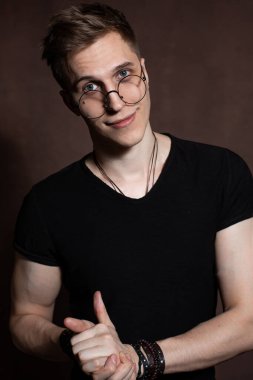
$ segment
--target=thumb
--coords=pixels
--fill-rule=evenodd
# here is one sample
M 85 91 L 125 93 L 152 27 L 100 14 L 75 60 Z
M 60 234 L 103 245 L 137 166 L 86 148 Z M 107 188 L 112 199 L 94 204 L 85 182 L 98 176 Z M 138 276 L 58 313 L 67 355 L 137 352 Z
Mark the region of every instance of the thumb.
M 104 368 L 109 368 L 113 370 L 111 371 L 115 371 L 117 364 L 117 356 L 114 354 L 113 354 L 109 356 L 106 361 L 104 365 Z
M 64 326 L 75 333 L 80 333 L 94 326 L 95 325 L 91 322 L 86 320 L 82 320 L 68 317 L 64 319 Z
M 112 354 L 112 355 L 108 357 L 106 361 L 104 366 L 99 369 L 98 371 L 93 372 L 92 376 L 93 380 L 103 380 L 108 379 L 115 373 L 117 365 L 117 358 L 115 354 Z
M 94 311 L 96 316 L 99 323 L 102 323 L 108 326 L 114 327 L 114 326 L 107 312 L 106 308 L 102 299 L 102 296 L 100 291 L 96 291 L 94 294 Z

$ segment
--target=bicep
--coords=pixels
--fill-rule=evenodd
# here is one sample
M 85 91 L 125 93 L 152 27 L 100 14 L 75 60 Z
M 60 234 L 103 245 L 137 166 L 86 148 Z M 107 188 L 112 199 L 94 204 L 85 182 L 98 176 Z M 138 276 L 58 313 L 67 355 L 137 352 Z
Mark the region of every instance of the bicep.
M 217 233 L 216 240 L 216 261 L 219 286 L 224 308 L 227 309 L 238 305 L 247 306 L 253 304 L 253 218 L 250 218 L 222 230 Z
M 11 313 L 12 317 L 17 317 L 28 314 L 33 314 L 41 316 L 51 321 L 53 313 L 55 300 L 60 290 L 61 284 L 61 273 L 59 267 L 49 266 L 33 262 L 18 254 L 16 256 L 12 282 L 12 311 Z

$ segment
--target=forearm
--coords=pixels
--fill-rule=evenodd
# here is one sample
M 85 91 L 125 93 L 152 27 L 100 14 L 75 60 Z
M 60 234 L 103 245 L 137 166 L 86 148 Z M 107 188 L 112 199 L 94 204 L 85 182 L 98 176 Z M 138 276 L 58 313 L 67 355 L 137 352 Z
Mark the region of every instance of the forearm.
M 249 312 L 245 313 L 234 308 L 212 319 L 197 326 L 186 333 L 170 338 L 159 341 L 158 342 L 164 353 L 165 359 L 165 373 L 170 373 L 190 371 L 209 367 L 228 359 L 242 352 L 253 349 L 253 315 L 249 316 Z
M 10 327 L 14 344 L 17 348 L 26 353 L 37 356 L 44 359 L 55 361 L 62 361 L 67 360 L 67 356 L 63 352 L 58 342 L 60 334 L 64 328 L 57 326 L 50 321 L 38 315 L 23 315 L 21 316 L 16 316 L 11 318 Z

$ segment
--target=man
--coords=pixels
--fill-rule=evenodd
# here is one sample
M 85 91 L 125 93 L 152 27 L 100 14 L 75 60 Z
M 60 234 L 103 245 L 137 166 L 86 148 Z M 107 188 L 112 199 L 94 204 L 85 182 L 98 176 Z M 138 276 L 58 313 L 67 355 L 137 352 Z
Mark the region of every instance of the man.
M 252 177 L 245 163 L 235 154 L 225 149 L 182 140 L 169 135 L 154 133 L 149 122 L 150 105 L 149 80 L 144 60 L 140 54 L 133 32 L 122 13 L 102 4 L 85 4 L 62 11 L 53 18 L 44 45 L 44 55 L 62 89 L 61 95 L 66 105 L 86 122 L 93 142 L 93 152 L 36 185 L 26 197 L 17 222 L 15 245 L 17 256 L 13 279 L 13 306 L 10 325 L 15 344 L 22 350 L 52 360 L 63 360 L 64 352 L 73 357 L 75 365 L 73 378 L 78 379 L 90 374 L 96 379 L 153 379 L 166 375 L 173 379 L 215 379 L 213 365 L 253 348 L 253 320 Z M 64 323 L 67 330 L 52 323 L 54 305 L 62 280 L 70 294 L 70 310 L 72 318 L 66 318 Z M 218 283 L 225 311 L 221 315 L 215 316 Z

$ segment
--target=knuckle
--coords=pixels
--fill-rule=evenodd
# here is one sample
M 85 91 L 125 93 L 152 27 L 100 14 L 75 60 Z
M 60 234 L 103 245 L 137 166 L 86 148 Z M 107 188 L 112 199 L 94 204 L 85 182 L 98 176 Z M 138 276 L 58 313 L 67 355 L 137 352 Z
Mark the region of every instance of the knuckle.
M 93 369 L 94 367 L 93 371 L 95 371 L 99 370 L 102 365 L 99 359 L 95 359 L 93 362 Z
M 82 365 L 81 367 L 82 371 L 86 373 L 87 375 L 88 373 L 86 366 L 87 365 Z
M 101 333 L 108 331 L 107 330 L 107 326 L 101 323 L 98 323 L 96 326 L 96 330 Z
M 105 333 L 103 336 L 103 339 L 105 343 L 111 342 L 113 340 L 111 335 L 109 333 Z
M 77 356 L 79 361 L 84 364 L 85 363 L 85 359 L 84 355 L 82 351 L 78 352 L 76 356 Z

